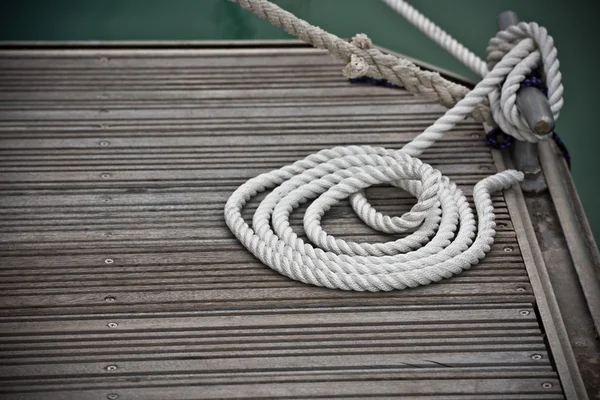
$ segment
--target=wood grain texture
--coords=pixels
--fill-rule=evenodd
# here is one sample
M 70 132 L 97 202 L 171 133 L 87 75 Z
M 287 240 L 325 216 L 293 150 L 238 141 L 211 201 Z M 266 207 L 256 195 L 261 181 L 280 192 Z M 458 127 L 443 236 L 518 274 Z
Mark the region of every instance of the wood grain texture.
M 75 49 L 4 50 L 0 52 L 0 397 L 7 399 L 180 399 L 249 398 L 560 399 L 564 397 L 536 313 L 535 300 L 504 199 L 500 193 L 492 197 L 497 213 L 498 233 L 491 251 L 482 263 L 452 279 L 425 287 L 388 293 L 354 293 L 306 286 L 276 274 L 252 257 L 233 237 L 224 224 L 222 210 L 228 195 L 248 178 L 292 162 L 322 148 L 350 144 L 367 144 L 398 148 L 425 129 L 444 109 L 395 89 L 348 83 L 340 74 L 341 66 L 320 51 L 302 48 L 221 50 L 217 49 Z M 466 120 L 423 155 L 423 160 L 437 167 L 462 187 L 470 202 L 473 184 L 497 170 L 479 126 Z M 356 240 L 381 241 L 386 237 L 362 225 L 346 203 L 328 211 L 322 224 L 333 235 Z M 378 210 L 393 214 L 408 211 L 415 201 L 398 189 L 377 186 L 366 191 Z M 303 207 L 292 214 L 292 226 L 301 236 Z M 256 207 L 256 200 L 244 210 L 247 218 Z

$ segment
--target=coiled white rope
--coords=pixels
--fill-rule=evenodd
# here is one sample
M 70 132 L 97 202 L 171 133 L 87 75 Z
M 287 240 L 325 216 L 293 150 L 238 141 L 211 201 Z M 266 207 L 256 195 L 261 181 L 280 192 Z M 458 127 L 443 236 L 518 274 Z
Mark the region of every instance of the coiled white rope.
M 225 207 L 225 219 L 229 228 L 245 247 L 269 267 L 295 280 L 314 285 L 347 290 L 372 291 L 399 289 L 424 285 L 450 277 L 478 263 L 490 249 L 495 233 L 494 214 L 490 194 L 511 186 L 523 178 L 523 174 L 513 170 L 504 171 L 484 179 L 475 186 L 473 193 L 477 219 L 461 191 L 437 170 L 415 158 L 473 111 L 480 103 L 497 90 L 513 71 L 536 51 L 535 40 L 517 40 L 515 34 L 509 34 L 514 38 L 498 46 L 499 61 L 478 85 L 431 126 L 400 150 L 392 150 L 368 146 L 349 146 L 323 150 L 293 164 L 252 178 L 237 189 L 228 200 Z M 321 228 L 320 219 L 332 206 L 348 197 L 356 213 L 367 225 L 387 233 L 415 231 L 403 239 L 377 244 L 351 242 L 330 236 Z M 390 184 L 406 190 L 419 200 L 411 211 L 399 217 L 391 217 L 377 212 L 363 195 L 362 190 L 376 184 Z M 238 0 L 243 6 L 270 20 L 277 20 L 279 25 L 300 26 L 289 13 L 275 15 L 278 8 L 265 0 Z M 290 226 L 289 217 L 294 208 L 313 199 L 304 216 L 304 228 L 308 237 L 317 247 L 300 239 Z M 251 227 L 242 218 L 242 208 L 258 193 L 273 189 L 258 206 Z M 268 2 L 268 13 L 264 8 Z

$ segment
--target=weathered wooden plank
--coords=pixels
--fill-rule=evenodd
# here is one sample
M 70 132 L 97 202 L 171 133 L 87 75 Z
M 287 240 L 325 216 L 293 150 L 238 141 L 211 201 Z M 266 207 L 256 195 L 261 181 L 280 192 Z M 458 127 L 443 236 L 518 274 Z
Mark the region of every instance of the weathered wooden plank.
M 21 288 L 31 286 L 51 287 L 55 286 L 80 285 L 104 285 L 106 281 L 111 281 L 117 284 L 125 284 L 129 281 L 138 283 L 143 282 L 151 282 L 164 279 L 166 283 L 171 280 L 192 279 L 219 282 L 228 279 L 233 282 L 252 282 L 256 280 L 274 280 L 277 276 L 257 262 L 250 262 L 241 266 L 227 266 L 227 268 L 216 268 L 212 266 L 170 266 L 166 269 L 147 267 L 129 267 L 117 266 L 113 268 L 80 268 L 74 269 L 54 268 L 48 269 L 18 268 L 4 268 L 0 273 L 3 281 L 0 285 L 6 288 Z M 520 281 L 527 278 L 526 273 L 513 264 L 502 264 L 498 265 L 482 265 L 463 272 L 455 278 L 459 282 L 472 281 L 487 282 L 508 280 Z M 40 275 L 44 275 L 44 281 L 40 282 Z
M 36 357 L 54 355 L 73 355 L 90 353 L 97 354 L 122 354 L 126 352 L 141 354 L 172 349 L 176 351 L 202 349 L 214 350 L 272 348 L 284 347 L 299 348 L 314 346 L 324 348 L 341 347 L 350 348 L 354 346 L 361 347 L 386 347 L 388 343 L 390 347 L 422 346 L 426 351 L 440 350 L 441 346 L 447 346 L 455 351 L 462 351 L 457 347 L 448 346 L 467 346 L 471 344 L 475 346 L 490 345 L 499 347 L 516 345 L 532 346 L 528 349 L 543 348 L 543 344 L 538 331 L 532 331 L 531 336 L 519 331 L 520 335 L 505 336 L 498 330 L 494 336 L 480 337 L 482 331 L 474 331 L 458 338 L 439 337 L 427 338 L 412 336 L 403 338 L 394 334 L 375 332 L 355 333 L 356 337 L 348 334 L 341 336 L 318 335 L 270 336 L 232 337 L 224 338 L 216 336 L 208 337 L 188 337 L 137 339 L 133 338 L 123 339 L 96 339 L 91 345 L 88 341 L 74 340 L 64 343 L 48 342 L 24 343 L 20 342 L 8 344 L 4 343 L 0 354 L 4 357 L 16 357 L 23 356 Z
M 57 121 L 34 121 L 27 123 L 20 121 L 0 121 L 0 135 L 5 136 L 22 132 L 30 132 L 35 135 L 46 132 L 53 134 L 49 137 L 60 136 L 68 136 L 72 137 L 89 135 L 108 136 L 149 132 L 164 136 L 174 132 L 180 135 L 204 129 L 219 131 L 235 130 L 239 132 L 258 131 L 273 132 L 316 128 L 320 129 L 329 128 L 336 131 L 369 129 L 380 130 L 384 128 L 395 127 L 400 130 L 406 130 L 404 126 L 411 127 L 416 131 L 422 131 L 428 126 L 431 119 L 440 116 L 436 111 L 419 115 L 398 115 L 392 114 L 378 115 L 378 119 L 367 115 L 343 114 L 344 121 L 336 121 L 335 115 L 327 116 L 302 116 L 281 118 L 271 116 L 251 117 L 240 120 L 221 118 L 185 118 L 175 119 L 165 118 L 139 121 L 135 123 L 127 120 L 107 120 L 102 122 L 81 120 Z M 476 124 L 466 123 L 458 126 L 438 141 L 435 148 L 427 149 L 427 154 L 439 152 L 450 146 L 458 147 L 463 146 L 476 147 L 485 151 L 486 147 L 479 139 L 483 136 Z M 301 146 L 314 152 L 319 150 L 323 147 L 309 143 L 303 143 L 292 147 L 297 148 Z M 138 152 L 145 153 L 151 150 L 131 148 L 120 152 Z M 389 142 L 387 147 L 396 147 L 404 141 L 400 137 L 397 141 Z M 286 151 L 290 146 L 286 143 L 281 143 L 277 151 Z M 471 132 L 467 138 L 465 131 Z M 185 147 L 179 151 L 186 151 Z
M 276 116 L 282 118 L 313 115 L 320 116 L 331 116 L 339 114 L 339 109 L 333 107 L 327 108 L 313 106 L 299 107 L 276 107 L 262 108 L 240 107 L 231 109 L 227 108 L 210 109 L 200 108 L 181 110 L 176 108 L 172 109 L 147 110 L 142 108 L 138 110 L 118 110 L 106 109 L 92 110 L 39 111 L 35 109 L 27 110 L 4 111 L 0 112 L 0 121 L 7 121 L 28 119 L 63 120 L 83 119 L 92 120 L 135 119 L 140 120 L 168 118 L 216 118 L 235 117 L 239 118 L 266 117 Z M 349 106 L 344 109 L 344 114 L 355 114 L 362 113 L 374 115 L 399 114 L 411 115 L 419 112 L 423 105 L 409 103 L 401 108 L 385 105 Z
M 180 387 L 158 387 L 150 389 L 120 389 L 118 398 L 158 400 L 169 398 L 185 400 L 190 399 L 239 398 L 265 399 L 275 397 L 283 399 L 303 398 L 320 396 L 346 399 L 361 397 L 384 399 L 399 398 L 411 400 L 416 399 L 430 400 L 435 399 L 475 399 L 483 396 L 487 399 L 553 399 L 562 398 L 558 387 L 559 383 L 555 380 L 544 381 L 550 389 L 542 388 L 540 379 L 521 380 L 517 379 L 481 379 L 476 382 L 472 380 L 437 380 L 424 385 L 418 380 L 355 381 L 339 381 L 332 391 L 332 382 L 312 382 L 308 385 L 289 383 L 264 383 L 245 386 L 242 394 L 237 385 L 202 386 L 202 388 L 188 386 Z M 6 400 L 39 399 L 62 399 L 77 398 L 83 400 L 94 399 L 114 393 L 107 389 L 98 390 L 79 390 L 62 395 L 53 393 L 50 397 L 44 397 L 35 392 L 29 395 L 7 395 Z
M 4 378 L 42 375 L 43 376 L 63 376 L 105 374 L 119 375 L 125 373 L 161 373 L 165 371 L 178 372 L 191 371 L 210 373 L 210 372 L 263 370 L 267 368 L 272 371 L 278 371 L 326 369 L 380 368 L 404 366 L 415 368 L 439 365 L 450 367 L 474 367 L 480 365 L 490 366 L 545 365 L 549 363 L 547 354 L 543 352 L 537 353 L 541 358 L 534 360 L 530 351 L 479 352 L 475 351 L 467 353 L 432 353 L 434 360 L 426 360 L 421 353 L 396 354 L 383 352 L 367 357 L 362 354 L 318 355 L 293 355 L 272 357 L 234 356 L 230 358 L 207 358 L 195 357 L 185 358 L 179 355 L 174 359 L 159 358 L 162 362 L 148 361 L 120 361 L 116 369 L 107 368 L 111 363 L 110 358 L 103 362 L 63 363 L 51 364 L 39 363 L 5 366 L 0 364 L 0 373 Z
M 81 101 L 113 101 L 117 104 L 126 100 L 139 101 L 160 100 L 166 102 L 190 100 L 197 101 L 203 100 L 220 101 L 234 100 L 252 102 L 256 100 L 261 101 L 280 101 L 286 99 L 309 99 L 321 102 L 325 99 L 334 99 L 344 102 L 351 96 L 358 100 L 365 95 L 365 86 L 347 84 L 344 88 L 317 88 L 288 90 L 255 88 L 247 90 L 226 89 L 187 91 L 149 91 L 116 90 L 101 94 L 95 92 L 77 91 L 46 92 L 36 93 L 20 91 L 0 91 L 0 102 L 6 101 L 5 107 L 14 101 L 30 101 L 35 102 L 64 100 L 74 104 Z M 417 97 L 411 95 L 404 91 L 393 91 L 375 87 L 370 89 L 373 94 L 365 98 L 377 97 L 391 101 L 397 99 L 423 101 Z M 47 75 L 49 79 L 55 79 L 59 76 L 61 71 L 43 71 L 39 72 Z M 127 75 L 127 80 L 145 73 L 140 69 Z M 149 71 L 151 79 L 160 79 L 161 73 L 156 74 Z M 92 77 L 97 79 L 97 72 L 86 72 Z M 339 78 L 339 71 L 331 71 L 335 78 Z M 71 78 L 73 73 L 62 71 L 65 76 Z M 15 71 L 11 73 L 12 80 L 19 71 Z M 172 76 L 172 72 L 166 72 L 163 77 Z M 297 76 L 297 73 L 290 72 L 284 75 Z M 104 76 L 113 76 L 109 71 L 105 71 Z M 269 72 L 269 77 L 274 72 Z M 32 79 L 28 75 L 26 79 Z M 192 74 L 194 70 L 190 70 Z M 210 78 L 209 74 L 206 78 Z
M 240 248 L 235 250 L 215 248 L 211 250 L 201 249 L 185 250 L 181 248 L 175 248 L 167 255 L 163 252 L 157 250 L 140 252 L 129 249 L 122 249 L 113 252 L 109 263 L 105 262 L 107 258 L 102 256 L 102 251 L 90 253 L 82 253 L 62 255 L 58 254 L 48 254 L 44 258 L 29 254 L 24 254 L 17 256 L 8 256 L 2 257 L 1 267 L 6 270 L 15 269 L 26 271 L 28 269 L 35 269 L 52 273 L 52 270 L 60 268 L 71 268 L 79 270 L 88 269 L 99 271 L 106 269 L 117 269 L 124 272 L 131 268 L 142 268 L 148 270 L 155 268 L 162 269 L 196 266 L 207 269 L 220 270 L 219 260 L 227 259 L 226 265 L 227 269 L 236 270 L 248 268 L 254 269 L 258 265 L 254 256 Z M 502 256 L 487 258 L 476 268 L 483 268 L 487 265 L 492 265 L 492 260 L 499 269 L 512 268 L 523 270 L 522 258 L 512 252 L 504 252 Z
M 73 316 L 94 315 L 110 313 L 117 314 L 126 312 L 143 314 L 148 312 L 175 313 L 186 311 L 213 310 L 226 308 L 240 310 L 277 307 L 283 300 L 289 308 L 312 307 L 338 307 L 341 299 L 328 297 L 302 299 L 292 298 L 271 300 L 267 299 L 259 299 L 255 300 L 241 299 L 218 303 L 207 301 L 176 301 L 157 304 L 149 301 L 124 303 L 120 300 L 122 296 L 118 293 L 100 293 L 95 296 L 96 302 L 78 302 L 37 305 L 22 304 L 11 308 L 0 308 L 0 315 L 4 317 L 10 317 L 16 313 L 31 316 L 31 318 L 52 315 Z M 377 306 L 385 299 L 387 303 L 402 306 L 414 304 L 415 299 L 409 299 L 404 296 L 383 297 L 375 296 L 355 296 L 343 298 L 344 305 L 356 307 Z M 448 303 L 459 305 L 468 305 L 474 302 L 474 297 L 448 295 L 442 296 L 420 296 L 419 303 L 426 305 L 437 305 Z M 478 296 L 478 303 L 483 305 L 507 302 L 507 295 L 497 294 L 488 294 L 484 296 Z M 536 300 L 531 292 L 524 294 L 520 292 L 514 296 L 512 300 L 527 302 L 532 302 Z M 491 329 L 504 329 L 509 331 L 514 328 L 512 324 L 504 324 L 496 323 Z M 140 298 L 150 298 L 156 293 L 150 292 Z M 464 326 L 460 325 L 457 330 L 461 331 Z M 111 300 L 106 299 L 116 299 L 117 304 Z M 168 331 L 162 331 L 166 336 Z
M 300 70 L 307 66 L 311 68 L 315 66 L 343 66 L 340 62 L 331 58 L 324 51 L 310 48 L 297 48 L 282 55 L 281 49 L 238 49 L 234 51 L 222 49 L 164 49 L 157 51 L 150 49 L 105 50 L 101 49 L 73 49 L 68 51 L 47 49 L 43 51 L 33 50 L 3 50 L 0 55 L 0 64 L 3 69 L 13 69 L 38 68 L 59 70 L 89 68 L 111 69 L 116 68 L 166 68 L 171 71 L 176 71 L 180 68 L 203 68 L 211 70 L 220 66 L 231 68 L 260 67 L 261 69 L 266 67 L 282 69 L 283 65 L 288 70 L 294 68 Z
M 195 147 L 231 147 L 238 150 L 242 149 L 246 146 L 250 147 L 255 146 L 260 147 L 277 146 L 283 142 L 291 146 L 302 144 L 307 141 L 311 141 L 322 144 L 321 148 L 334 147 L 340 143 L 351 144 L 357 144 L 386 145 L 396 139 L 406 142 L 418 134 L 419 132 L 401 134 L 391 133 L 376 133 L 354 132 L 343 134 L 332 133 L 325 135 L 321 133 L 307 135 L 302 137 L 290 135 L 262 135 L 258 134 L 250 136 L 243 134 L 236 135 L 231 133 L 223 135 L 216 141 L 214 135 L 207 137 L 197 135 L 193 137 L 179 136 L 174 138 L 157 136 L 151 142 L 144 138 L 131 137 L 127 138 L 114 137 L 110 141 L 110 145 L 114 147 L 135 148 L 142 148 L 151 147 L 155 148 L 176 147 L 180 148 Z M 0 145 L 5 149 L 39 148 L 39 149 L 54 148 L 81 149 L 100 148 L 101 139 L 84 138 L 76 139 L 69 138 L 65 139 L 28 139 L 24 138 L 19 140 L 11 139 L 0 139 Z
M 117 324 L 115 330 L 140 330 L 151 329 L 159 325 L 167 326 L 171 329 L 188 328 L 201 329 L 209 329 L 265 327 L 280 327 L 318 325 L 332 326 L 345 324 L 350 313 L 353 319 L 354 325 L 365 325 L 369 326 L 382 325 L 407 325 L 429 323 L 437 323 L 451 321 L 496 321 L 503 320 L 532 321 L 536 318 L 534 314 L 530 312 L 524 315 L 517 309 L 510 308 L 470 309 L 449 309 L 435 312 L 431 309 L 429 312 L 396 310 L 390 311 L 357 311 L 350 309 L 337 308 L 313 313 L 286 311 L 281 309 L 276 313 L 259 313 L 245 315 L 208 316 L 196 317 L 190 315 L 178 318 L 170 317 L 162 317 L 159 321 L 148 318 L 130 320 L 119 317 L 112 318 L 110 321 Z M 0 334 L 9 334 L 31 332 L 68 332 L 99 329 L 108 329 L 106 320 L 92 320 L 86 319 L 85 321 L 73 320 L 52 322 L 0 322 Z
M 235 374 L 214 374 L 209 378 L 189 373 L 185 376 L 181 375 L 156 376 L 136 375 L 129 379 L 116 380 L 109 388 L 101 383 L 103 379 L 98 377 L 80 378 L 69 384 L 71 390 L 86 390 L 95 389 L 99 397 L 103 397 L 108 389 L 123 388 L 134 388 L 139 391 L 140 381 L 147 385 L 159 387 L 167 380 L 173 388 L 192 385 L 215 385 L 222 384 L 231 385 L 249 382 L 258 384 L 273 383 L 290 383 L 329 382 L 333 385 L 342 381 L 351 381 L 356 382 L 377 381 L 414 380 L 431 378 L 440 379 L 494 379 L 513 380 L 517 378 L 533 380 L 547 378 L 543 382 L 555 384 L 556 382 L 548 372 L 538 367 L 520 367 L 522 375 L 518 376 L 510 366 L 501 369 L 481 368 L 476 371 L 468 368 L 453 368 L 451 372 L 433 368 L 426 368 L 414 369 L 362 370 L 346 372 L 342 375 L 334 372 L 325 372 L 318 374 L 307 372 L 299 372 L 292 374 L 283 374 L 279 375 L 267 372 L 256 374 L 246 374 L 240 381 L 240 376 Z M 523 393 L 511 395 L 505 392 L 499 395 L 487 394 L 484 398 L 499 399 L 515 399 L 559 398 L 559 394 L 541 393 L 529 395 Z M 55 380 L 47 378 L 36 382 L 35 386 L 26 388 L 30 393 L 42 389 L 56 390 L 62 388 Z M 483 398 L 466 393 L 450 397 L 438 393 L 434 398 Z M 12 380 L 9 384 L 11 388 L 23 388 L 22 382 Z M 406 393 L 402 393 L 402 398 L 406 398 Z M 431 398 L 430 396 L 417 398 Z M 147 390 L 153 391 L 154 387 Z
M 94 293 L 58 294 L 46 294 L 40 297 L 34 294 L 4 297 L 0 308 L 78 306 L 84 307 L 107 306 L 106 296 L 116 296 L 121 304 L 143 304 L 158 307 L 167 303 L 197 303 L 212 305 L 219 302 L 232 302 L 261 304 L 266 303 L 272 306 L 284 301 L 294 305 L 312 300 L 321 301 L 328 299 L 343 303 L 350 299 L 363 299 L 368 296 L 379 299 L 379 301 L 403 301 L 409 303 L 421 303 L 428 300 L 432 302 L 463 300 L 473 302 L 484 302 L 489 295 L 496 303 L 499 298 L 512 301 L 528 301 L 532 293 L 530 285 L 523 283 L 454 284 L 449 280 L 441 284 L 418 288 L 411 292 L 383 293 L 373 296 L 367 293 L 357 293 L 316 288 L 308 288 L 290 283 L 288 287 L 231 289 L 224 290 L 214 286 L 210 289 L 201 290 L 185 283 L 170 285 L 166 291 L 165 286 L 151 287 L 137 287 L 133 290 L 124 289 L 116 291 L 105 288 Z

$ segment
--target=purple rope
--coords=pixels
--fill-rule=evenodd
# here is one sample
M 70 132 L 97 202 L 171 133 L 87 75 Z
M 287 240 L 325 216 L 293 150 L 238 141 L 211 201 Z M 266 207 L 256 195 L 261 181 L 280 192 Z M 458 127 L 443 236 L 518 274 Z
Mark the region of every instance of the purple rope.
M 487 133 L 485 139 L 486 144 L 491 147 L 498 149 L 505 149 L 511 146 L 514 142 L 514 138 L 504 132 L 499 128 L 494 128 Z

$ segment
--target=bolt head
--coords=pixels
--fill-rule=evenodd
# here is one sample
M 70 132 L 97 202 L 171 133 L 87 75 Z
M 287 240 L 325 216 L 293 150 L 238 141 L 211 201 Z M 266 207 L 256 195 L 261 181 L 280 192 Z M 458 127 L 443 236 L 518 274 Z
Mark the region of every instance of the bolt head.
M 526 167 L 522 169 L 526 179 L 534 180 L 538 175 L 539 176 L 541 172 L 541 169 L 538 167 Z

